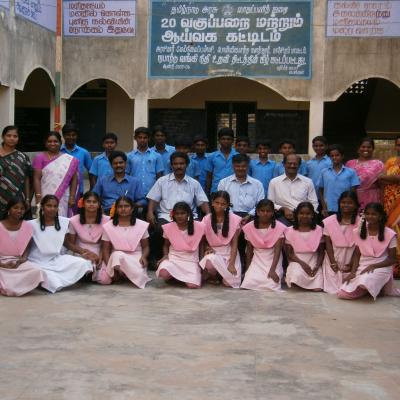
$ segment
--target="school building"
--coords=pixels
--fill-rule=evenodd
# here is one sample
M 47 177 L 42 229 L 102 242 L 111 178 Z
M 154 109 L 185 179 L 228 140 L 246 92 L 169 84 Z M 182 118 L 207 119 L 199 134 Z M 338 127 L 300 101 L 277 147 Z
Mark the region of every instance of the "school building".
M 92 151 L 100 151 L 102 134 L 109 131 L 119 134 L 121 150 L 131 150 L 133 141 L 132 134 L 135 127 L 163 124 L 171 136 L 204 134 L 208 137 L 211 149 L 217 147 L 216 132 L 220 127 L 231 126 L 238 135 L 249 135 L 253 146 L 258 138 L 270 138 L 275 145 L 284 137 L 293 138 L 300 153 L 311 153 L 311 139 L 318 135 L 325 135 L 331 143 L 344 143 L 349 157 L 354 155 L 356 143 L 365 135 L 378 139 L 383 151 L 391 144 L 390 140 L 400 133 L 400 18 L 389 33 L 376 37 L 372 31 L 347 31 L 342 28 L 329 35 L 328 16 L 343 17 L 352 3 L 359 5 L 347 14 L 355 17 L 372 16 L 396 19 L 399 2 L 291 1 L 242 2 L 243 9 L 234 11 L 235 1 L 174 2 L 176 9 L 166 8 L 168 15 L 152 15 L 164 11 L 165 3 L 147 0 L 134 2 L 134 35 L 113 37 L 67 35 L 64 21 L 64 37 L 56 50 L 56 32 L 21 16 L 21 10 L 16 8 L 18 0 L 7 0 L 7 6 L 0 6 L 0 125 L 17 124 L 22 137 L 21 150 L 36 151 L 43 149 L 41 141 L 44 132 L 54 128 L 54 113 L 56 78 L 56 56 L 61 57 L 61 123 L 70 120 L 76 122 L 82 131 L 78 143 Z M 167 48 L 154 47 L 167 31 L 155 25 L 160 17 L 173 33 L 176 23 L 188 31 L 196 24 L 195 18 L 201 13 L 206 14 L 209 32 L 216 26 L 229 28 L 234 51 L 238 51 L 240 38 L 249 31 L 248 23 L 266 24 L 282 38 L 282 50 L 303 46 L 292 33 L 308 19 L 309 25 L 302 34 L 309 71 L 303 76 L 285 74 L 275 71 L 264 74 L 262 65 L 224 71 L 210 66 L 207 73 L 198 62 L 186 76 L 162 71 L 160 63 L 164 62 L 164 71 L 168 70 L 173 54 L 167 54 Z M 277 20 L 277 29 L 272 25 L 272 7 L 281 5 L 289 8 L 284 11 L 274 10 L 278 20 L 297 6 L 305 6 L 301 21 Z M 184 37 L 179 34 L 165 40 L 171 45 L 173 39 L 196 50 L 200 39 L 195 35 Z M 242 41 L 251 48 L 267 46 L 265 36 L 248 34 Z M 222 6 L 223 12 L 217 22 L 209 10 L 210 6 Z M 371 3 L 369 10 L 362 11 L 360 3 Z M 383 3 L 392 5 L 389 11 L 381 12 Z M 195 11 L 184 8 L 189 4 L 199 7 Z M 271 5 L 270 9 L 255 6 L 262 4 Z M 330 7 L 337 7 L 337 14 L 332 13 Z M 64 0 L 64 19 L 67 15 Z

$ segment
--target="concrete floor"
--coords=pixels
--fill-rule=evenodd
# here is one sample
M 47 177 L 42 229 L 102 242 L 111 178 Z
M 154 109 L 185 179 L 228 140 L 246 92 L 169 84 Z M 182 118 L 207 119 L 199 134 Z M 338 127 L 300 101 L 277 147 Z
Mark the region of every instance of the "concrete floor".
M 400 300 L 395 298 L 379 298 L 375 303 L 369 299 L 353 302 L 340 301 L 331 295 L 293 290 L 279 294 L 232 290 L 211 286 L 198 290 L 189 290 L 177 285 L 171 286 L 156 280 L 144 290 L 136 289 L 126 282 L 106 287 L 83 283 L 54 295 L 39 290 L 22 298 L 0 298 L 1 343 L 0 348 L 0 400 L 77 399 L 147 400 L 300 399 L 336 400 L 349 399 L 400 399 Z

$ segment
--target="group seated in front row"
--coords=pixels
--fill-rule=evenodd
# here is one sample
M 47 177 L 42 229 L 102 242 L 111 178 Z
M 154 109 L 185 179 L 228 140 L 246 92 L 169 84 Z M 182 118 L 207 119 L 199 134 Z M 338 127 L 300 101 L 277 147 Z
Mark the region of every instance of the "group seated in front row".
M 342 192 L 338 202 L 338 213 L 325 219 L 323 228 L 317 225 L 315 209 L 310 202 L 301 202 L 295 210 L 293 227 L 286 227 L 275 219 L 275 207 L 272 201 L 264 199 L 257 204 L 254 221 L 248 222 L 231 212 L 229 193 L 219 190 L 211 199 L 211 212 L 200 221 L 195 221 L 190 206 L 184 202 L 176 203 L 171 213 L 172 221 L 162 226 L 164 240 L 163 257 L 159 260 L 156 276 L 166 281 L 175 280 L 183 282 L 190 288 L 200 288 L 204 281 L 215 283 L 221 281 L 226 287 L 265 291 L 281 291 L 284 277 L 284 253 L 288 262 L 285 281 L 288 287 L 296 286 L 306 290 L 319 291 L 335 294 L 342 299 L 355 299 L 368 294 L 375 299 L 379 294 L 400 296 L 400 291 L 394 284 L 392 271 L 396 261 L 396 247 L 395 232 L 385 226 L 386 215 L 381 204 L 372 202 L 366 206 L 362 220 L 358 215 L 359 204 L 354 191 Z M 112 207 L 111 218 L 103 216 L 99 196 L 93 192 L 86 192 L 79 204 L 79 214 L 69 219 L 58 215 L 59 202 L 56 196 L 46 194 L 40 202 L 39 218 L 27 222 L 22 220 L 26 205 L 22 198 L 12 198 L 8 204 L 5 217 L 0 223 L 0 293 L 7 296 L 20 296 L 40 286 L 52 293 L 74 284 L 84 277 L 101 284 L 110 284 L 117 279 L 126 278 L 139 288 L 144 288 L 151 279 L 147 272 L 149 253 L 149 224 L 135 217 L 135 205 L 129 197 L 121 196 Z M 238 250 L 239 235 L 243 235 L 246 242 L 246 259 L 243 265 Z

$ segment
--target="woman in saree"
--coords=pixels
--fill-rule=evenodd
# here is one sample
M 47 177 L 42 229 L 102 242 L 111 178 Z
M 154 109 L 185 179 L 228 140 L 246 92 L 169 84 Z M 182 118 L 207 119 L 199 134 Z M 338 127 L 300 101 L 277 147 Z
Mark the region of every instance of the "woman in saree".
M 32 173 L 31 163 L 27 155 L 15 149 L 19 142 L 18 128 L 15 126 L 6 126 L 2 132 L 2 144 L 0 147 L 0 217 L 4 215 L 9 200 L 17 196 L 25 199 L 26 210 L 30 209 L 30 197 L 31 193 L 30 186 L 30 177 Z
M 51 131 L 46 135 L 45 142 L 46 151 L 37 155 L 33 160 L 33 181 L 35 194 L 36 206 L 40 203 L 41 199 L 48 194 L 55 195 L 59 200 L 59 215 L 65 217 L 71 217 L 73 213 L 72 209 L 75 205 L 78 185 L 78 180 L 79 160 L 70 155 L 60 152 L 61 142 L 61 135 L 57 132 Z
M 360 180 L 360 186 L 356 189 L 361 211 L 363 210 L 368 203 L 375 202 L 381 202 L 382 200 L 381 189 L 379 185 L 380 177 L 384 171 L 384 164 L 379 160 L 372 158 L 375 145 L 373 139 L 367 137 L 367 138 L 362 139 L 358 151 L 359 156 L 358 159 L 349 160 L 346 164 L 346 166 L 355 170 Z
M 392 229 L 397 233 L 397 264 L 394 269 L 394 274 L 396 278 L 400 278 L 400 233 L 400 137 L 397 137 L 395 141 L 395 148 L 398 155 L 388 159 L 385 164 L 385 172 L 379 179 L 380 183 L 384 185 L 383 200 L 385 211 L 388 217 L 387 226 Z

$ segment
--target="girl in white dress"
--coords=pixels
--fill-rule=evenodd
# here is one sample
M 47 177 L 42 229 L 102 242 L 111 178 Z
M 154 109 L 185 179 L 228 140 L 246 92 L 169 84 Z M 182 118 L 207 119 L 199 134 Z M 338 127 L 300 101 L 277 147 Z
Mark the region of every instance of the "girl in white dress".
M 39 218 L 28 222 L 32 225 L 33 231 L 33 239 L 28 257 L 28 260 L 37 264 L 43 272 L 44 280 L 41 286 L 52 293 L 74 284 L 82 278 L 87 273 L 93 271 L 93 269 L 91 261 L 70 255 L 62 254 L 65 236 L 68 231 L 69 223 L 68 218 L 58 216 L 59 199 L 53 195 L 46 195 L 40 203 Z

